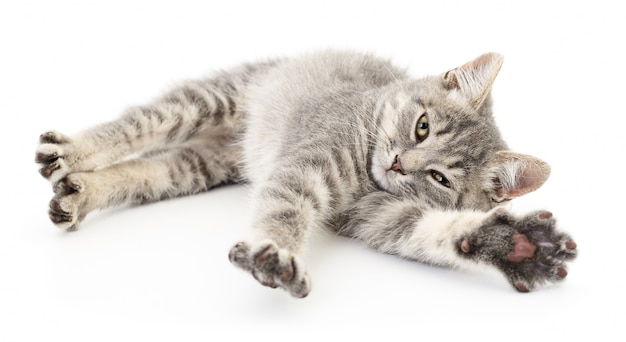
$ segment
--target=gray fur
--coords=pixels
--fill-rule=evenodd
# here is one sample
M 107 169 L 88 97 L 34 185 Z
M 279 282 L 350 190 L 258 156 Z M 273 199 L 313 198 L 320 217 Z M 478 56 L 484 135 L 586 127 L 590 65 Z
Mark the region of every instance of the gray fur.
M 519 246 L 509 235 L 503 248 L 492 248 L 487 237 L 496 233 L 485 228 L 499 203 L 537 189 L 548 178 L 549 166 L 536 158 L 508 151 L 492 118 L 490 90 L 503 58 L 489 53 L 439 76 L 414 79 L 387 61 L 366 54 L 328 51 L 293 58 L 246 65 L 207 79 L 186 82 L 153 103 L 129 109 L 120 119 L 97 126 L 71 138 L 52 131 L 42 135 L 35 160 L 42 165 L 40 173 L 54 184 L 55 195 L 50 203 L 50 219 L 61 228 L 75 231 L 89 211 L 110 206 L 143 203 L 200 192 L 230 182 L 250 182 L 255 199 L 254 229 L 258 236 L 255 242 L 239 242 L 230 252 L 231 261 L 254 276 L 263 285 L 283 288 L 296 297 L 304 297 L 310 292 L 310 280 L 300 256 L 312 231 L 325 229 L 359 239 L 381 251 L 424 262 L 460 268 L 469 263 L 488 263 L 502 270 L 518 290 L 529 289 L 542 282 L 558 280 L 554 273 L 564 274 L 562 262 L 550 276 L 538 271 L 512 272 L 505 256 Z M 416 126 L 422 114 L 428 119 L 427 137 L 417 137 Z M 564 235 L 554 234 L 536 241 L 563 244 L 571 240 Z M 511 233 L 522 231 L 523 225 L 509 223 Z M 532 240 L 540 225 L 523 233 Z M 470 254 L 458 246 L 473 246 Z M 537 253 L 551 253 L 541 246 Z

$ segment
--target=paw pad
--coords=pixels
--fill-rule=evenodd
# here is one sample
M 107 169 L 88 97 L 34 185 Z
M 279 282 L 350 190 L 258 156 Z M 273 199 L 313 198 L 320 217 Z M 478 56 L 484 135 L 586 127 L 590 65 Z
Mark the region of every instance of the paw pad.
M 40 143 L 45 144 L 58 144 L 65 143 L 69 142 L 69 139 L 63 135 L 57 132 L 54 132 L 50 131 L 52 132 L 47 132 L 40 135 L 39 139 Z
M 465 253 L 469 253 L 471 250 L 471 244 L 469 241 L 469 239 L 465 238 L 461 243 L 460 247 L 463 252 Z
M 551 212 L 543 210 L 530 213 L 524 216 L 517 216 L 498 211 L 479 229 L 475 233 L 464 238 L 459 243 L 457 252 L 465 257 L 487 262 L 498 268 L 505 276 L 511 285 L 519 292 L 527 292 L 533 290 L 542 284 L 562 281 L 568 276 L 567 263 L 575 258 L 577 254 L 577 245 L 567 234 L 560 232 L 556 229 L 556 221 Z
M 44 178 L 49 179 L 53 184 L 66 175 L 71 172 L 72 166 L 75 160 L 71 151 L 73 151 L 69 138 L 57 132 L 49 132 L 42 134 L 39 138 L 40 144 L 37 149 L 35 156 L 35 162 L 41 165 L 39 172 Z
M 89 210 L 85 205 L 86 201 L 85 184 L 84 180 L 80 174 L 72 174 L 57 182 L 53 188 L 55 195 L 49 203 L 49 210 L 48 212 L 50 220 L 59 228 L 68 231 L 73 231 L 77 230 L 80 223 Z
M 515 283 L 514 286 L 519 292 L 526 293 L 530 291 L 528 287 L 523 283 L 521 282 L 517 282 L 519 283 Z
M 537 215 L 539 218 L 545 220 L 545 219 L 549 219 L 553 217 L 553 214 L 551 212 L 547 211 L 540 211 Z
M 514 246 L 512 251 L 507 255 L 507 260 L 514 263 L 519 263 L 534 256 L 537 246 L 529 241 L 526 235 L 517 233 L 513 235 L 514 241 Z
M 288 250 L 279 248 L 275 243 L 266 241 L 259 244 L 253 247 L 244 242 L 240 242 L 233 247 L 229 253 L 229 260 L 235 265 L 251 273 L 253 277 L 263 285 L 268 287 L 275 288 L 280 287 L 286 290 L 293 296 L 299 298 L 306 297 L 310 291 L 310 283 L 308 275 L 304 270 L 302 263 L 296 256 L 291 254 Z
M 566 248 L 570 250 L 575 250 L 577 248 L 577 244 L 574 241 L 570 240 L 565 243 Z

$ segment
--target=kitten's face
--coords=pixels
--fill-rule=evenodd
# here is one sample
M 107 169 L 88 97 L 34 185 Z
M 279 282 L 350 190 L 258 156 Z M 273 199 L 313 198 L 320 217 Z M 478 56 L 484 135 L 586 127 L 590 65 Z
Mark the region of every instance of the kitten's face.
M 371 155 L 370 168 L 372 178 L 380 188 L 393 194 L 411 194 L 416 196 L 422 201 L 438 208 L 462 208 L 486 210 L 496 205 L 498 200 L 493 198 L 493 188 L 485 186 L 486 165 L 495 152 L 506 148 L 491 117 L 488 99 L 477 111 L 449 92 L 438 78 L 426 78 L 403 86 L 391 92 L 375 114 L 377 121 L 377 139 Z
M 488 210 L 503 201 L 521 196 L 537 189 L 547 180 L 550 170 L 548 164 L 535 157 L 508 151 L 493 121 L 489 96 L 490 89 L 502 64 L 502 55 L 487 53 L 457 68 L 448 71 L 440 77 L 430 77 L 404 84 L 397 84 L 385 94 L 374 114 L 377 138 L 372 150 L 369 168 L 371 177 L 380 188 L 393 194 L 416 196 L 420 202 L 429 204 L 435 208 Z

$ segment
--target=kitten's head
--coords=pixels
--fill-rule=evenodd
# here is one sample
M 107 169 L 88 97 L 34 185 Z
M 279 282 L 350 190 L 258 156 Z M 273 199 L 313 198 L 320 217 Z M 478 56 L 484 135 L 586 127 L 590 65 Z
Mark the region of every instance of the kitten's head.
M 502 64 L 502 56 L 491 53 L 483 55 L 438 77 L 429 77 L 395 85 L 383 98 L 375 112 L 378 136 L 371 155 L 370 170 L 372 177 L 380 188 L 394 194 L 414 194 L 421 200 L 438 208 L 473 209 L 487 210 L 500 203 L 535 190 L 542 185 L 549 176 L 550 170 L 546 163 L 534 157 L 508 151 L 494 122 L 491 112 L 490 89 Z

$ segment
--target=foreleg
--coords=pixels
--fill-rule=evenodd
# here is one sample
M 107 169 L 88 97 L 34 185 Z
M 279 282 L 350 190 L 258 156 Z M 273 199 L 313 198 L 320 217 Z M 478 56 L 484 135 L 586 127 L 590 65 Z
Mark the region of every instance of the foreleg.
M 343 224 L 339 230 L 341 234 L 362 240 L 370 246 L 383 252 L 400 256 L 418 261 L 442 266 L 463 268 L 478 264 L 484 264 L 494 267 L 503 273 L 510 283 L 521 292 L 527 292 L 544 283 L 560 281 L 567 276 L 566 262 L 574 259 L 577 253 L 576 245 L 569 236 L 556 230 L 556 221 L 548 211 L 538 211 L 519 217 L 502 208 L 486 212 L 447 210 L 431 210 L 410 200 L 396 197 L 386 193 L 375 193 L 365 197 L 343 215 Z

